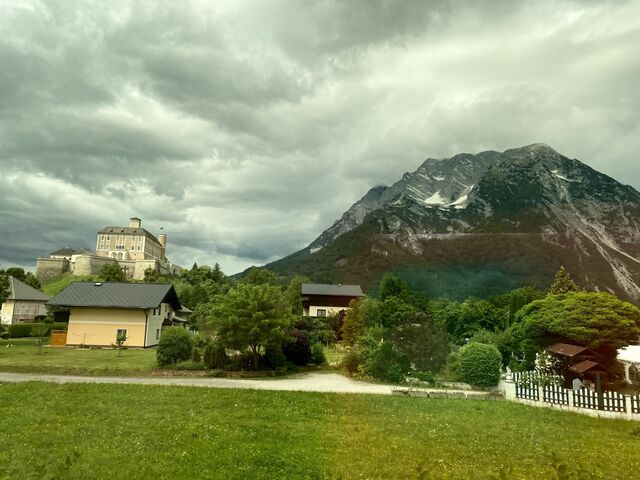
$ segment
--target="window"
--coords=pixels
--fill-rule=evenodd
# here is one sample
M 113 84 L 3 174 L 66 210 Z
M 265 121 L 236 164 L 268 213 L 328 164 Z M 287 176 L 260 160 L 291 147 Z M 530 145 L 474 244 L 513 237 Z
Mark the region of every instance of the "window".
M 317 312 L 317 317 L 326 317 L 326 310 L 324 309 L 318 309 Z
M 160 329 L 156 329 L 156 339 L 157 341 L 160 337 Z
M 126 341 L 127 337 L 127 329 L 117 329 L 116 334 L 116 338 L 118 338 L 123 337 Z

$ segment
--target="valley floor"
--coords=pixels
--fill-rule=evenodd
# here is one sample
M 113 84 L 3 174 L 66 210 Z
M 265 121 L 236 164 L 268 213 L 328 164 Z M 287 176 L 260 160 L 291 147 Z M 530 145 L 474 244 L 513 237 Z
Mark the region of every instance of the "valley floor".
M 263 479 L 384 478 L 517 478 L 560 478 L 553 472 L 564 464 L 571 470 L 583 469 L 595 478 L 636 479 L 640 463 L 637 453 L 640 441 L 636 423 L 593 418 L 511 403 L 396 397 L 392 396 L 196 388 L 173 386 L 85 384 L 55 384 L 37 382 L 0 385 L 0 478 L 186 478 Z

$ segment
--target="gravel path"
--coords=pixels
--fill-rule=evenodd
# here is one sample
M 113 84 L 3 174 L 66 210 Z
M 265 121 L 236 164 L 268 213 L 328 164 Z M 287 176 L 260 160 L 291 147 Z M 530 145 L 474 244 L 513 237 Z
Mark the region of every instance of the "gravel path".
M 335 373 L 311 373 L 301 374 L 280 379 L 238 379 L 191 377 L 129 377 L 83 376 L 39 374 L 5 373 L 0 372 L 0 383 L 18 383 L 35 381 L 57 383 L 84 383 L 117 384 L 162 385 L 170 385 L 217 388 L 230 388 L 293 391 L 351 393 L 381 394 L 390 395 L 395 387 L 390 385 L 375 384 L 354 380 Z

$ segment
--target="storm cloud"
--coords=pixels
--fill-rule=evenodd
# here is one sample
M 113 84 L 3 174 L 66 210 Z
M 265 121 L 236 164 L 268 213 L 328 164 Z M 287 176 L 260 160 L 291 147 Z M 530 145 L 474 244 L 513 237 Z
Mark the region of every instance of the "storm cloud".
M 34 266 L 36 257 L 62 246 L 95 247 L 95 231 L 107 225 L 122 225 L 135 214 L 152 233 L 164 226 L 170 259 L 179 264 L 219 262 L 228 274 L 278 258 L 305 246 L 373 185 L 392 183 L 428 157 L 443 158 L 462 152 L 501 150 L 541 141 L 627 184 L 640 188 L 640 1 L 583 2 L 441 1 L 344 1 L 112 2 L 0 1 L 0 265 Z

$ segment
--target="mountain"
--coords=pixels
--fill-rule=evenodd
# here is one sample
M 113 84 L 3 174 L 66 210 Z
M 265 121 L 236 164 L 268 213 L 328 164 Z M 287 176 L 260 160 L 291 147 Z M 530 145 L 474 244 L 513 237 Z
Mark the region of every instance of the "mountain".
M 317 281 L 328 282 L 359 283 L 370 290 L 383 274 L 390 271 L 401 275 L 414 287 L 434 296 L 457 298 L 492 295 L 525 284 L 532 284 L 545 288 L 560 265 L 564 265 L 584 288 L 610 291 L 635 302 L 640 302 L 640 193 L 574 159 L 569 159 L 543 143 L 503 151 L 489 151 L 476 154 L 460 154 L 444 160 L 428 159 L 413 172 L 404 174 L 400 180 L 389 187 L 379 186 L 372 189 L 306 248 L 266 267 L 282 274 L 302 273 Z

